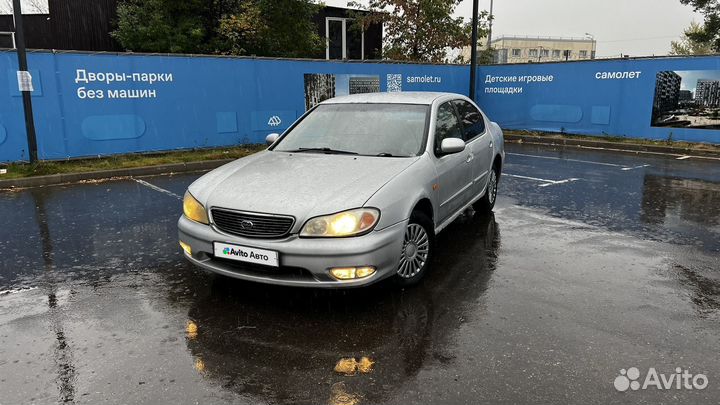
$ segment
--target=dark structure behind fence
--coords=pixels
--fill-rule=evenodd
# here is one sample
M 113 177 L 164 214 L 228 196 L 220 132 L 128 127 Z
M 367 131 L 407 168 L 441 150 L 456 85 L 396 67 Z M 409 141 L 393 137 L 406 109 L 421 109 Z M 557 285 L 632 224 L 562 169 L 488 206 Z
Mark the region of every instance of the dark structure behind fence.
M 109 35 L 113 28 L 112 23 L 116 17 L 117 0 L 93 0 L 89 1 L 67 0 L 50 0 L 49 5 L 49 14 L 43 15 L 25 15 L 24 19 L 26 43 L 27 48 L 90 51 L 119 51 L 122 47 Z M 11 15 L 1 15 L 0 20 L 0 32 L 13 32 L 13 19 Z
M 122 51 L 123 47 L 110 35 L 116 25 L 118 0 L 49 0 L 49 14 L 24 16 L 26 47 L 32 49 L 76 50 L 83 51 Z M 329 52 L 324 48 L 315 54 L 302 55 L 309 58 L 350 59 L 379 59 L 381 55 L 382 41 L 382 24 L 372 24 L 363 32 L 355 28 L 352 18 L 364 12 L 337 7 L 326 6 L 320 9 L 313 19 L 321 38 L 330 37 L 328 44 Z M 0 33 L 14 31 L 12 15 L 0 15 Z M 0 48 L 12 48 L 12 37 L 3 34 L 0 38 Z

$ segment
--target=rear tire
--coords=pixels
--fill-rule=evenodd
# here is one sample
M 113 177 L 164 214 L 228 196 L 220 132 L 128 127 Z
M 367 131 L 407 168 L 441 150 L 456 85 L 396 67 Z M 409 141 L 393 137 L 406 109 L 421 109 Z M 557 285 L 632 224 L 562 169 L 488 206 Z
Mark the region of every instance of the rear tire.
M 485 194 L 477 201 L 473 204 L 473 208 L 476 212 L 483 213 L 489 213 L 493 210 L 497 197 L 498 181 L 499 175 L 499 171 L 497 167 L 494 167 L 490 173 L 490 178 L 489 178 Z
M 414 211 L 411 216 L 405 232 L 402 249 L 399 253 L 400 255 L 397 271 L 394 277 L 395 283 L 402 287 L 408 286 L 416 284 L 422 279 L 430 265 L 434 252 L 434 227 L 432 221 L 423 213 L 419 211 Z

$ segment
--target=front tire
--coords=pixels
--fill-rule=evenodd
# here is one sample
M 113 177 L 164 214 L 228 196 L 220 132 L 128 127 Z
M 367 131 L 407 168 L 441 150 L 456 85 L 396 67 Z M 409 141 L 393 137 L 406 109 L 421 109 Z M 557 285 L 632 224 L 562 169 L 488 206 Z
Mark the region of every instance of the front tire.
M 434 250 L 434 228 L 432 222 L 426 215 L 417 211 L 412 213 L 404 235 L 403 245 L 400 253 L 400 257 L 396 274 L 394 278 L 397 285 L 402 286 L 410 286 L 418 283 L 423 277 L 430 265 Z
M 497 198 L 498 182 L 499 171 L 497 167 L 494 167 L 490 173 L 490 177 L 487 185 L 485 194 L 478 201 L 473 204 L 473 209 L 477 212 L 486 214 L 492 212 Z

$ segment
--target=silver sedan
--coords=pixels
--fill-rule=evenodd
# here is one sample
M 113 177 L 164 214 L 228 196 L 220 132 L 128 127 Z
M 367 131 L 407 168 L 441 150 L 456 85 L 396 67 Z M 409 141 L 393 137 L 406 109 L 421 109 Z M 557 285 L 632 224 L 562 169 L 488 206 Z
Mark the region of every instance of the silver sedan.
M 445 93 L 373 93 L 329 99 L 310 110 L 281 135 L 272 134 L 267 137 L 269 149 L 230 163 L 212 171 L 191 184 L 184 198 L 184 214 L 178 221 L 180 243 L 188 260 L 204 269 L 230 277 L 265 283 L 311 287 L 340 287 L 363 286 L 391 277 L 400 285 L 415 284 L 428 271 L 434 251 L 435 236 L 469 207 L 486 212 L 493 208 L 504 157 L 503 133 L 471 100 L 461 95 Z

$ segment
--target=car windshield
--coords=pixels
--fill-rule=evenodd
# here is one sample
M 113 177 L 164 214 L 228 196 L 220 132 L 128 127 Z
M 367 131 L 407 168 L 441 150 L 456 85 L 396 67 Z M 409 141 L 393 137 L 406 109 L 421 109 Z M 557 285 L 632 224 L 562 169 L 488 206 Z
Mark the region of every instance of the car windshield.
M 274 149 L 275 151 L 298 152 L 344 153 L 373 156 L 402 157 L 415 156 L 423 152 L 426 121 L 429 108 L 423 105 L 393 104 L 381 104 L 332 104 L 320 105 L 295 126 L 290 132 L 286 134 Z

